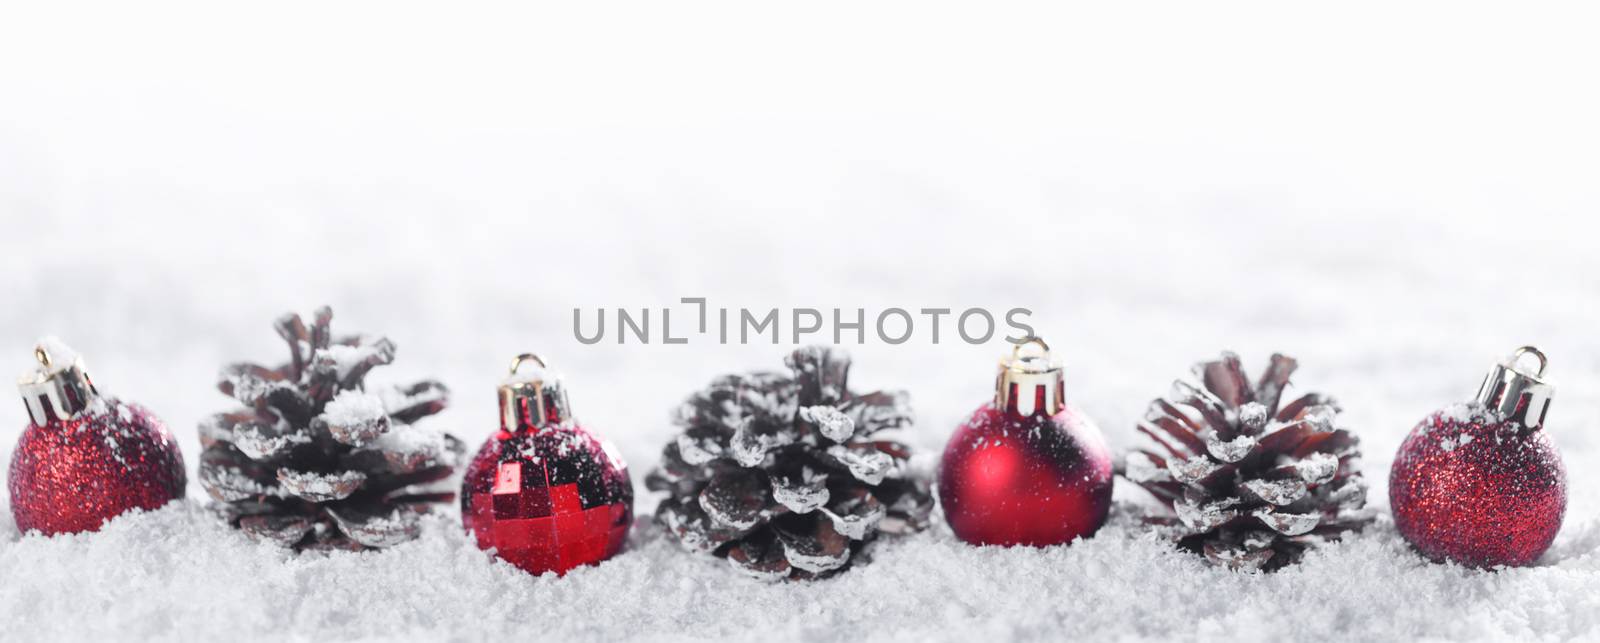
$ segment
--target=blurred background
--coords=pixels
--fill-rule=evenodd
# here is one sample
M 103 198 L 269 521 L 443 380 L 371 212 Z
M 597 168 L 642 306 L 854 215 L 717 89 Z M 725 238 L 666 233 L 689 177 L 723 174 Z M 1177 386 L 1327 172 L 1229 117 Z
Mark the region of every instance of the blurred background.
M 431 421 L 477 445 L 495 426 L 494 389 L 512 355 L 533 349 L 566 373 L 577 414 L 618 444 L 641 480 L 671 432 L 667 414 L 680 399 L 721 372 L 781 368 L 785 345 L 720 345 L 702 336 L 685 345 L 581 344 L 572 337 L 572 309 L 660 308 L 697 295 L 728 308 L 1023 308 L 1066 363 L 1070 398 L 1099 420 L 1115 449 L 1134 444 L 1133 421 L 1189 364 L 1231 347 L 1256 371 L 1274 350 L 1301 358 L 1297 384 L 1337 395 L 1366 443 L 1374 503 L 1385 506 L 1388 460 L 1408 428 L 1436 406 L 1466 398 L 1495 359 L 1528 342 L 1549 352 L 1558 393 L 1548 428 L 1573 470 L 1571 521 L 1595 517 L 1600 411 L 1600 261 L 1594 248 L 1600 193 L 1600 93 L 1595 15 L 1566 7 L 1479 8 L 1451 3 L 1346 3 L 1324 9 L 1271 3 L 1073 7 L 825 2 L 783 7 L 731 2 L 514 6 L 288 2 L 246 8 L 210 3 L 63 4 L 6 5 L 0 29 L 0 367 L 23 373 L 36 336 L 55 333 L 82 351 L 103 390 L 144 403 L 169 421 L 194 466 L 196 421 L 231 404 L 214 386 L 225 362 L 284 360 L 273 318 L 331 303 L 337 331 L 385 334 L 400 346 L 397 363 L 374 374 L 377 383 L 437 377 L 454 389 L 453 407 Z M 905 345 L 851 345 L 856 386 L 909 389 L 921 419 L 911 441 L 934 454 L 955 425 L 990 395 L 995 360 L 1009 346 L 956 343 L 948 324 L 937 347 L 921 332 Z M 19 403 L 0 404 L 0 454 L 8 454 L 27 415 Z

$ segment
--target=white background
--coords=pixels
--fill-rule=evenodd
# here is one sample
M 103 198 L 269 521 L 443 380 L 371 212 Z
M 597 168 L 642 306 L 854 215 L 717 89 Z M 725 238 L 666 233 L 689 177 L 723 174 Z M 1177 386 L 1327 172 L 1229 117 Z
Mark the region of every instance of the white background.
M 1546 349 L 1559 390 L 1547 430 L 1566 455 L 1573 489 L 1565 531 L 1540 568 L 1484 574 L 1420 563 L 1382 520 L 1370 534 L 1267 579 L 1216 572 L 1142 539 L 1123 509 L 1100 539 L 1049 552 L 963 550 L 942 527 L 829 584 L 762 586 L 683 555 L 642 524 L 632 551 L 601 567 L 537 581 L 485 561 L 455 532 L 453 507 L 422 542 L 379 555 L 294 560 L 249 544 L 210 523 L 195 483 L 189 505 L 116 523 L 101 536 L 26 539 L 0 514 L 0 614 L 23 635 L 440 637 L 540 631 L 582 638 L 737 637 L 754 628 L 783 638 L 1047 636 L 1198 637 L 1592 637 L 1600 620 L 1600 477 L 1600 262 L 1594 249 L 1600 193 L 1600 19 L 1580 6 L 1356 2 L 1323 7 L 1260 3 L 1046 7 L 939 3 L 575 3 L 503 6 L 285 2 L 248 8 L 210 3 L 63 3 L 0 7 L 0 366 L 22 372 L 35 336 L 56 333 L 83 352 L 102 389 L 151 407 L 174 428 L 193 467 L 197 420 L 230 404 L 213 386 L 224 362 L 282 360 L 272 318 L 332 303 L 337 329 L 387 334 L 401 351 L 375 381 L 439 377 L 456 392 L 452 408 L 432 421 L 476 445 L 495 427 L 493 388 L 511 354 L 535 349 L 567 374 L 578 416 L 618 443 L 640 482 L 671 432 L 666 415 L 678 400 L 722 371 L 780 367 L 786 346 L 580 344 L 571 337 L 573 307 L 663 308 L 691 295 L 731 308 L 1025 307 L 1068 365 L 1069 397 L 1098 419 L 1115 449 L 1134 446 L 1133 421 L 1191 363 L 1232 347 L 1256 370 L 1275 349 L 1302 358 L 1298 384 L 1335 394 L 1365 441 L 1373 504 L 1386 513 L 1388 463 L 1407 429 L 1436 406 L 1464 399 L 1497 357 L 1526 342 Z M 909 344 L 853 346 L 856 386 L 908 388 L 921 415 L 910 440 L 928 455 L 987 394 L 1000 344 L 965 346 L 945 327 L 938 347 L 921 331 Z M 26 417 L 20 404 L 0 405 L 0 454 L 7 454 Z

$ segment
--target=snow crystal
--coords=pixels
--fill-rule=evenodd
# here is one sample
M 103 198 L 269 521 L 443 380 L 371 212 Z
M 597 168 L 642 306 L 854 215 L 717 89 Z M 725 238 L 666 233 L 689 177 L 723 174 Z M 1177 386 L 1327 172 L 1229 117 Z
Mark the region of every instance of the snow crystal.
M 781 477 L 774 478 L 772 492 L 773 499 L 795 513 L 802 514 L 811 512 L 825 505 L 831 496 L 826 484 L 826 476 L 816 473 L 808 467 L 802 469 L 800 480 L 795 481 Z
M 265 485 L 251 478 L 236 468 L 214 466 L 200 469 L 199 476 L 203 486 L 214 499 L 225 502 L 233 502 L 259 496 L 281 496 L 282 492 L 278 487 Z
M 1180 521 L 1195 533 L 1205 532 L 1222 525 L 1235 517 L 1238 511 L 1228 509 L 1240 503 L 1238 498 L 1225 498 L 1220 500 L 1208 503 L 1194 503 L 1181 499 L 1174 503 L 1175 512 Z
M 1305 514 L 1283 513 L 1264 507 L 1251 513 L 1268 526 L 1279 533 L 1290 536 L 1302 535 L 1311 531 L 1320 523 L 1321 515 L 1315 513 Z
M 317 355 L 318 362 L 332 365 L 337 378 L 345 379 L 356 366 L 369 358 L 382 352 L 387 345 L 380 341 L 368 342 L 364 341 L 358 345 L 349 345 L 337 344 L 331 345 L 319 351 Z
M 1461 433 L 1454 436 L 1447 436 L 1439 440 L 1439 444 L 1441 449 L 1446 452 L 1451 452 L 1460 446 L 1464 446 L 1474 440 L 1474 436 L 1467 433 Z
M 431 426 L 421 425 L 401 425 L 393 428 L 364 446 L 363 448 L 384 452 L 406 455 L 429 455 L 443 452 L 445 448 L 444 432 Z
M 1309 490 L 1303 481 L 1294 479 L 1274 480 L 1251 479 L 1240 484 L 1242 486 L 1263 500 L 1274 505 L 1287 505 L 1305 496 Z
M 1159 482 L 1172 480 L 1171 474 L 1166 468 L 1160 467 L 1146 454 L 1139 452 L 1130 452 L 1124 459 L 1125 471 L 1124 476 L 1135 482 Z
M 264 399 L 274 391 L 293 388 L 293 383 L 285 381 L 274 381 L 262 378 L 249 373 L 237 371 L 231 368 L 224 368 L 220 376 L 223 380 L 227 381 L 234 391 L 233 396 L 241 402 L 248 405 L 257 403 L 256 401 Z
M 747 468 L 759 466 L 765 461 L 768 451 L 774 447 L 790 443 L 791 439 L 788 433 L 760 434 L 752 418 L 746 418 L 730 440 L 729 449 L 732 453 L 733 459 L 742 466 Z
M 875 531 L 887 512 L 883 506 L 875 506 L 872 511 L 864 515 L 846 514 L 842 515 L 825 509 L 821 510 L 831 521 L 836 531 L 853 540 L 862 540 Z
M 1168 469 L 1175 479 L 1186 484 L 1192 484 L 1201 480 L 1221 469 L 1222 465 L 1218 464 L 1202 454 L 1182 460 L 1175 459 L 1168 461 Z
M 1250 428 L 1258 430 L 1266 426 L 1269 415 L 1268 409 L 1262 404 L 1258 402 L 1249 402 L 1240 407 L 1238 414 L 1239 421 Z
M 102 416 L 114 412 L 118 413 L 119 418 L 127 420 L 122 414 L 128 410 L 121 406 L 117 406 L 114 410 L 113 405 L 113 400 L 104 396 L 99 396 L 94 398 L 85 406 L 84 411 L 88 416 Z
M 1257 440 L 1249 436 L 1241 435 L 1233 440 L 1224 442 L 1217 440 L 1213 437 L 1207 437 L 1206 442 L 1207 450 L 1211 455 L 1224 462 L 1233 463 L 1244 459 L 1257 444 Z
M 352 389 L 340 392 L 324 406 L 322 417 L 331 425 L 340 426 L 354 426 L 378 421 L 387 416 L 387 407 L 380 396 Z
M 390 387 L 380 390 L 379 395 L 387 412 L 392 413 L 398 410 L 448 399 L 448 392 L 440 387 L 428 387 L 415 394 L 409 394 L 403 389 Z
M 845 465 L 855 478 L 872 485 L 880 484 L 893 468 L 894 462 L 892 457 L 880 451 L 857 449 L 836 445 L 826 450 L 827 454 Z
M 278 478 L 284 489 L 296 496 L 315 502 L 324 502 L 347 497 L 366 480 L 366 474 L 353 470 L 336 473 L 323 473 L 285 469 L 278 469 Z
M 844 442 L 852 436 L 855 430 L 854 419 L 832 406 L 819 405 L 801 408 L 799 412 L 803 420 L 815 424 L 823 435 L 834 442 Z
M 1331 454 L 1318 452 L 1309 454 L 1304 458 L 1294 463 L 1297 473 L 1302 480 L 1309 484 L 1320 484 L 1331 479 L 1336 475 L 1339 464 L 1338 458 Z
M 697 439 L 686 433 L 682 433 L 675 437 L 681 458 L 688 464 L 697 465 L 708 463 L 722 454 L 722 447 L 710 439 Z
M 243 453 L 253 459 L 258 459 L 281 453 L 296 445 L 310 443 L 313 439 L 310 435 L 297 432 L 282 432 L 288 425 L 279 419 L 276 429 L 269 429 L 256 425 L 237 426 L 232 433 L 231 441 Z
M 1464 424 L 1477 423 L 1491 423 L 1499 421 L 1499 415 L 1495 410 L 1473 403 L 1462 403 L 1458 402 L 1446 406 L 1439 411 L 1437 415 L 1441 418 Z

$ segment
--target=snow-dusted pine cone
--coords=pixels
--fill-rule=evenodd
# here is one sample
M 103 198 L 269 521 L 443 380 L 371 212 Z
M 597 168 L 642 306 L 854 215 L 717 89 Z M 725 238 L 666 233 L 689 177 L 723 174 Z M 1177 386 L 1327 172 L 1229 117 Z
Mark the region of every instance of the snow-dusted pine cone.
M 248 407 L 207 418 L 198 428 L 204 450 L 198 472 L 203 487 L 221 504 L 229 521 L 254 537 L 301 549 L 386 547 L 416 537 L 420 515 L 437 503 L 449 502 L 455 494 L 431 485 L 449 477 L 462 456 L 463 444 L 438 430 L 412 424 L 445 408 L 449 391 L 435 380 L 378 392 L 367 392 L 362 381 L 371 368 L 392 362 L 396 347 L 389 339 L 355 336 L 334 339 L 330 333 L 331 309 L 317 309 L 313 325 L 308 329 L 296 313 L 277 319 L 276 330 L 289 343 L 291 361 L 275 370 L 247 363 L 228 366 L 220 373 L 219 389 Z
M 1168 398 L 1155 400 L 1137 428 L 1160 446 L 1161 453 L 1139 450 L 1126 455 L 1123 474 L 1172 508 L 1176 517 L 1151 518 L 1183 548 L 1201 553 L 1211 562 L 1237 569 L 1276 569 L 1296 561 L 1308 546 L 1362 528 L 1371 518 L 1365 510 L 1366 486 L 1359 470 L 1359 438 L 1338 425 L 1339 406 L 1330 398 L 1313 392 L 1280 407 L 1280 399 L 1298 363 L 1290 358 L 1275 354 L 1263 379 L 1253 387 L 1233 353 L 1224 353 L 1220 360 L 1197 364 L 1193 371 L 1201 386 L 1179 380 Z
M 933 502 L 928 483 L 907 471 L 908 446 L 874 438 L 879 432 L 909 426 L 913 418 L 904 392 L 851 393 L 846 386 L 850 359 L 841 351 L 816 346 L 797 349 L 785 361 L 793 376 L 770 373 L 722 376 L 689 398 L 677 411 L 673 421 L 684 430 L 665 447 L 660 466 L 647 477 L 647 488 L 670 493 L 657 510 L 655 519 L 691 551 L 725 556 L 736 569 L 763 579 L 812 578 L 843 569 L 862 546 L 880 533 L 900 534 L 925 529 Z

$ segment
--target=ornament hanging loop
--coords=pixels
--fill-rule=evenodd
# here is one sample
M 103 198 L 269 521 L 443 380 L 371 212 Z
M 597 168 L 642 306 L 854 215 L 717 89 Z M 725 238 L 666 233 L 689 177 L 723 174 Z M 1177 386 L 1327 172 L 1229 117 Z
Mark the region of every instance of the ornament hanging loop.
M 1040 350 L 1038 357 L 1047 359 L 1051 352 L 1050 346 L 1040 337 L 1030 335 L 1014 345 L 1012 353 L 1012 360 L 1018 360 L 1023 359 L 1022 351 L 1024 347 L 1032 345 L 1037 346 Z
M 1065 407 L 1062 369 L 1060 363 L 1054 360 L 1048 344 L 1041 337 L 1031 336 L 1014 346 L 1011 354 L 1001 360 L 996 382 L 995 407 L 1002 411 L 1028 416 L 1041 412 L 1047 415 L 1055 415 Z M 1023 348 L 1030 345 L 1037 346 L 1040 350 L 1035 354 L 1023 354 Z
M 1543 378 L 1548 365 L 1548 358 L 1542 351 L 1535 347 L 1530 345 L 1517 348 L 1507 361 L 1513 365 L 1520 363 L 1522 356 L 1531 354 L 1538 360 L 1538 369 L 1534 377 Z
M 1517 349 L 1503 361 L 1493 367 L 1482 383 L 1473 401 L 1484 408 L 1496 412 L 1504 421 L 1517 422 L 1530 429 L 1541 429 L 1553 395 L 1554 387 L 1543 379 L 1549 361 L 1543 352 L 1532 346 L 1524 346 Z M 1519 366 L 1521 358 L 1529 353 L 1538 360 L 1538 371 L 1529 374 Z
M 566 422 L 571 416 L 567 396 L 559 377 L 550 372 L 545 361 L 534 353 L 521 353 L 512 360 L 509 373 L 498 389 L 498 393 L 503 429 L 513 434 L 526 430 Z M 536 368 L 523 368 L 528 363 L 536 364 Z
M 540 369 L 548 368 L 544 360 L 534 353 L 523 353 L 516 356 L 511 363 L 509 371 L 509 375 L 515 375 L 524 362 L 532 362 L 538 365 Z

